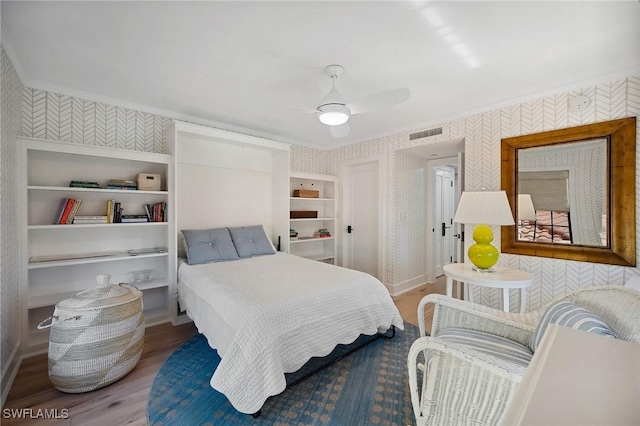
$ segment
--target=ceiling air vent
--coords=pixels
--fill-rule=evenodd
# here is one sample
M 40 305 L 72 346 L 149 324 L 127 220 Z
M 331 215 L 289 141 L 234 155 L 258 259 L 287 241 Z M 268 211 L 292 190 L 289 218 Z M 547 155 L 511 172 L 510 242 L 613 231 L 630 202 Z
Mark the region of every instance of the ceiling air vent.
M 410 133 L 409 139 L 412 140 L 428 137 L 442 134 L 442 127 L 438 127 L 440 128 L 436 128 L 419 132 L 411 134 Z

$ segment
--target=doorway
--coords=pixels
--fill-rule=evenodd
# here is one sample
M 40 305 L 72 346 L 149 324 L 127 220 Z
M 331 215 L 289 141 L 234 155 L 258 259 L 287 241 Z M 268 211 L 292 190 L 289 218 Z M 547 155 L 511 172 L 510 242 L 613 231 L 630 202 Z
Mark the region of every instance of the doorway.
M 435 277 L 443 276 L 443 266 L 452 263 L 457 262 L 456 238 L 458 235 L 455 231 L 456 227 L 453 222 L 457 200 L 457 181 L 456 177 L 457 173 L 456 167 L 449 165 L 441 165 L 433 167 L 434 180 L 433 193 L 433 224 L 432 231 L 434 236 L 433 253 L 433 258 L 435 273 Z
M 343 212 L 342 253 L 342 266 L 364 272 L 381 279 L 381 254 L 380 239 L 382 235 L 381 228 L 381 214 L 380 177 L 380 165 L 381 161 L 378 157 L 344 163 L 342 167 L 342 180 L 343 184 L 342 199 Z

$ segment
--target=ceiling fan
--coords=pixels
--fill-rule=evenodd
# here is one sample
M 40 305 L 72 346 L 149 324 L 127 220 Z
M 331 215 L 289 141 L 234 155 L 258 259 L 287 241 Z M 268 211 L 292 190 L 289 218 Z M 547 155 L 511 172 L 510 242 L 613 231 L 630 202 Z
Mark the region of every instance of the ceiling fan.
M 314 110 L 301 110 L 302 112 L 311 113 L 315 113 L 321 123 L 328 125 L 332 135 L 337 138 L 348 136 L 350 130 L 348 122 L 351 115 L 365 113 L 390 107 L 405 102 L 409 97 L 409 88 L 404 88 L 394 89 L 377 93 L 346 104 L 336 88 L 336 79 L 344 73 L 344 68 L 339 65 L 330 65 L 325 68 L 325 72 L 332 78 L 332 89 L 324 97 L 319 104 Z

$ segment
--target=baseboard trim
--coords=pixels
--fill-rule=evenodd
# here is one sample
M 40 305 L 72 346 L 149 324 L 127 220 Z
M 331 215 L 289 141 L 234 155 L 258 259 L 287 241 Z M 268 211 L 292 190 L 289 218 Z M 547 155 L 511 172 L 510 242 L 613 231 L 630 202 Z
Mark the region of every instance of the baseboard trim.
M 421 275 L 394 285 L 388 286 L 387 287 L 392 297 L 393 296 L 398 296 L 416 288 L 429 283 L 426 274 L 421 274 Z
M 10 356 L 9 361 L 6 366 L 2 371 L 1 386 L 2 391 L 1 396 L 0 407 L 4 407 L 7 398 L 20 367 L 22 361 L 22 357 L 18 356 L 19 351 L 20 347 L 20 341 L 15 347 Z

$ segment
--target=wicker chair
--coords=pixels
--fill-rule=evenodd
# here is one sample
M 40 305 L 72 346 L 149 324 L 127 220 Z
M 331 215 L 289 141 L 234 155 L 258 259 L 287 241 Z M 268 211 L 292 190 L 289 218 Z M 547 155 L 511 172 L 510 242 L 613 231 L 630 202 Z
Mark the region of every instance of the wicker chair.
M 408 356 L 409 383 L 414 414 L 418 425 L 488 425 L 497 423 L 524 375 L 528 361 L 512 362 L 473 349 L 469 346 L 446 339 L 446 330 L 454 328 L 479 331 L 502 337 L 521 345 L 528 345 L 548 305 L 536 311 L 522 314 L 506 312 L 440 295 L 427 295 L 421 301 L 418 308 L 419 329 L 421 337 L 413 343 Z M 598 316 L 613 332 L 618 339 L 640 343 L 640 292 L 620 286 L 604 286 L 580 290 L 559 299 L 572 302 Z M 434 304 L 434 310 L 431 337 L 426 336 L 424 320 L 424 309 L 427 304 Z

